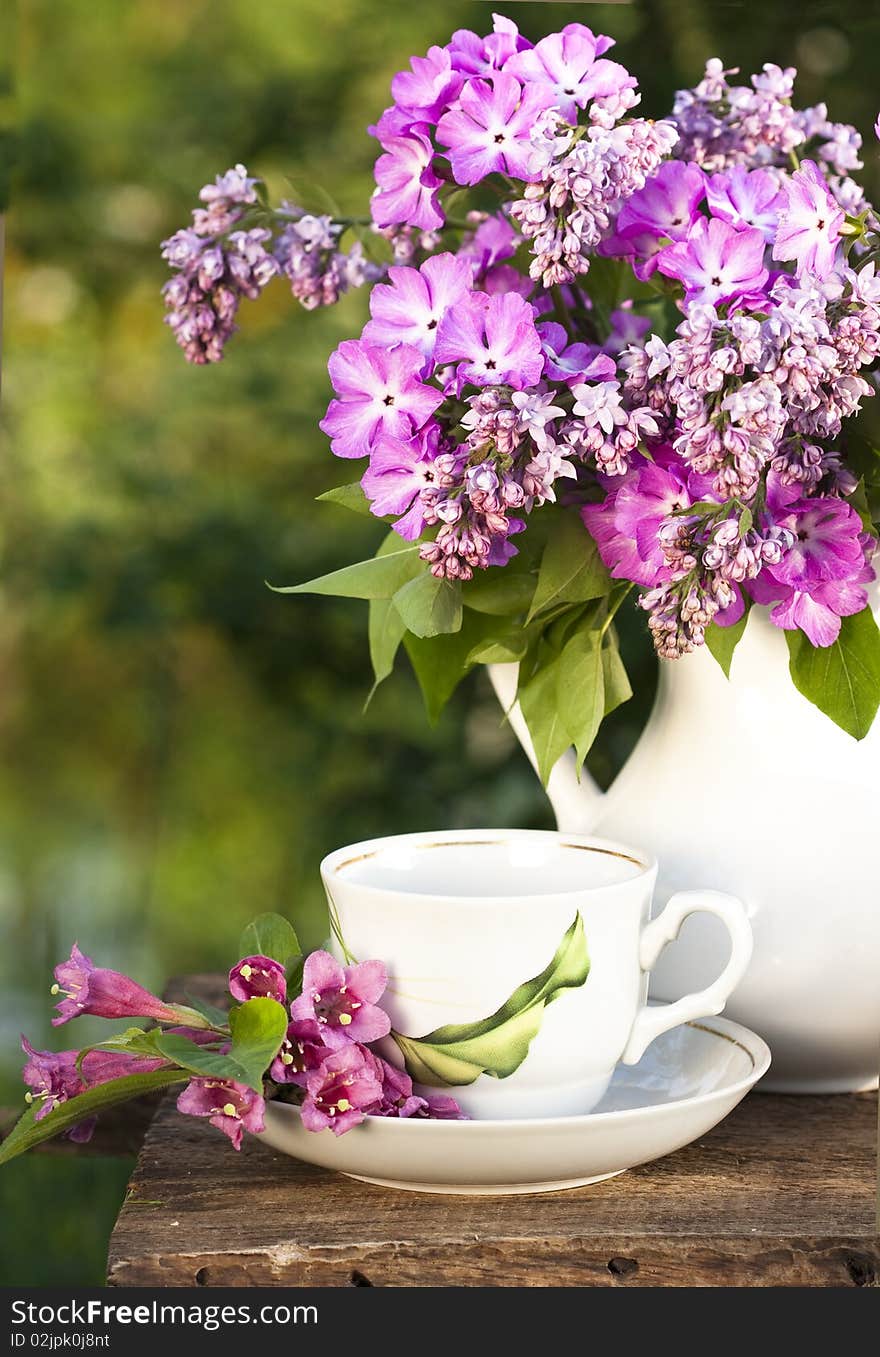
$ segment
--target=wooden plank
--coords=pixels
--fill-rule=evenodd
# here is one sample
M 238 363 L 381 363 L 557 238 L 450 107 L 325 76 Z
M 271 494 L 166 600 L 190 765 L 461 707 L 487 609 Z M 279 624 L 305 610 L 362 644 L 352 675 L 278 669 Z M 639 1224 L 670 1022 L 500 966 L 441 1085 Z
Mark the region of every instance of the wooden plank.
M 590 1187 L 545 1196 L 480 1198 L 434 1196 L 381 1189 L 304 1165 L 247 1138 L 240 1156 L 209 1126 L 175 1113 L 173 1094 L 164 1101 L 147 1137 L 111 1242 L 108 1279 L 111 1285 L 320 1285 L 680 1286 L 878 1285 L 880 1248 L 875 1226 L 876 1094 L 807 1098 L 753 1095 L 705 1139 L 667 1158 Z M 190 982 L 190 992 L 218 998 L 215 981 Z

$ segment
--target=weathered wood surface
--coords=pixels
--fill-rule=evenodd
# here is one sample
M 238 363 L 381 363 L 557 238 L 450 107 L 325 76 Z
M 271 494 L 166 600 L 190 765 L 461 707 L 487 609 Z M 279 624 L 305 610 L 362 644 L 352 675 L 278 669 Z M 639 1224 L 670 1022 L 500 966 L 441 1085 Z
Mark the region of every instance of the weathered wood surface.
M 108 1279 L 111 1285 L 426 1286 L 683 1286 L 880 1285 L 880 1246 L 875 1223 L 877 1095 L 837 1097 L 751 1096 L 705 1139 L 671 1156 L 591 1187 L 541 1196 L 481 1198 L 444 1197 L 385 1190 L 309 1167 L 247 1139 L 239 1156 L 211 1127 L 175 1113 L 173 1095 L 164 1101 L 150 1129 L 111 1241 Z M 203 977 L 189 988 L 210 998 L 211 981 Z

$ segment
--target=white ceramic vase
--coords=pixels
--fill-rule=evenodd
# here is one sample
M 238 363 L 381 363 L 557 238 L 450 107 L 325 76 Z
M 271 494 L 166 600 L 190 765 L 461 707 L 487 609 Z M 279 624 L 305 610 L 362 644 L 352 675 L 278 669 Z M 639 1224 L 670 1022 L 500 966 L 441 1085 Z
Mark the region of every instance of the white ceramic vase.
M 552 771 L 548 791 L 560 831 L 596 833 L 633 842 L 657 856 L 660 865 L 655 910 L 677 891 L 708 886 L 735 894 L 746 903 L 754 932 L 754 955 L 747 973 L 728 1002 L 727 1014 L 761 1034 L 772 1048 L 773 1065 L 764 1090 L 795 1093 L 844 1092 L 876 1087 L 880 1062 L 880 717 L 861 743 L 841 731 L 795 690 L 789 677 L 786 638 L 757 608 L 735 653 L 729 681 L 705 648 L 677 661 L 662 662 L 656 704 L 638 745 L 608 792 L 603 794 L 585 772 L 578 782 L 571 751 Z M 651 995 L 670 1001 L 709 983 L 724 963 L 728 942 L 716 919 L 702 916 L 689 919 L 654 971 Z M 515 703 L 516 665 L 490 666 L 492 684 L 528 756 L 536 762 L 522 715 Z

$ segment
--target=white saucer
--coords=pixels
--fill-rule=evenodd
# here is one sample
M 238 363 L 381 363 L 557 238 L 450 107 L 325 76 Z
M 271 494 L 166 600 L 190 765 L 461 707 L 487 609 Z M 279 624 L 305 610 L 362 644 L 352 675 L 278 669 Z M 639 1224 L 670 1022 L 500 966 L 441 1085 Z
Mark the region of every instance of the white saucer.
M 478 1195 L 546 1192 L 587 1185 L 673 1152 L 707 1133 L 738 1104 L 771 1064 L 767 1043 L 750 1030 L 728 1019 L 715 1017 L 684 1025 L 655 1039 L 637 1066 L 619 1066 L 604 1099 L 590 1115 L 522 1120 L 484 1120 L 464 1122 L 371 1118 L 338 1138 L 327 1131 L 312 1133 L 302 1127 L 298 1109 L 288 1103 L 268 1103 L 263 1141 L 296 1158 L 381 1186 L 433 1193 Z

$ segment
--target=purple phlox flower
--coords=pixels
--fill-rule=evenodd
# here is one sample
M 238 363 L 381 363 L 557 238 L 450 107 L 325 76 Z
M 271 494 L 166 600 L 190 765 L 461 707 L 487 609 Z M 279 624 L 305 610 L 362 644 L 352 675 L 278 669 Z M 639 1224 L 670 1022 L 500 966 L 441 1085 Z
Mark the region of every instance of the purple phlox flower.
M 372 291 L 370 301 L 371 320 L 364 329 L 362 338 L 367 343 L 380 346 L 404 343 L 419 349 L 427 359 L 432 355 L 439 325 L 447 311 L 458 304 L 472 289 L 473 275 L 469 261 L 447 253 L 428 258 L 419 269 L 394 267 L 389 269 L 389 284 L 376 284 Z
M 829 191 L 826 181 L 813 161 L 805 160 L 785 185 L 786 205 L 780 213 L 779 226 L 773 248 L 773 258 L 783 261 L 795 261 L 797 277 L 805 275 L 826 279 L 834 268 L 845 217 Z
M 601 558 L 613 577 L 629 580 L 639 584 L 652 586 L 658 583 L 658 575 L 641 560 L 632 537 L 621 533 L 615 523 L 616 491 L 612 491 L 602 502 L 582 506 L 580 511 L 584 523 L 597 545 Z M 669 575 L 664 566 L 664 577 Z
M 436 461 L 436 440 L 411 439 L 407 441 L 383 437 L 371 451 L 370 466 L 360 481 L 375 516 L 403 515 L 394 525 L 396 531 L 404 540 L 414 541 L 420 535 L 425 524 L 424 506 L 419 499 L 421 492 L 435 490 L 443 484 L 444 477 Z
M 644 185 L 624 201 L 616 221 L 617 228 L 625 231 L 638 226 L 646 227 L 666 241 L 686 240 L 692 226 L 699 217 L 706 195 L 707 177 L 697 165 L 675 160 L 661 162 L 653 175 L 646 179 Z
M 270 997 L 283 1004 L 286 1000 L 286 979 L 284 966 L 269 957 L 261 955 L 244 957 L 229 972 L 228 987 L 232 997 L 241 1002 L 258 996 Z
M 879 113 L 876 122 L 875 120 L 874 129 L 874 133 L 878 140 L 880 140 L 880 115 Z
M 634 474 L 627 476 L 616 497 L 615 508 L 615 525 L 620 532 L 634 541 L 639 557 L 646 565 L 645 575 L 652 574 L 654 584 L 664 577 L 664 556 L 659 536 L 660 528 L 671 517 L 688 508 L 692 502 L 685 470 L 681 464 L 664 466 L 657 462 L 647 462 L 637 467 Z
M 501 262 L 512 257 L 523 239 L 503 214 L 490 214 L 472 214 L 479 219 L 473 232 L 465 236 L 458 251 L 458 258 L 468 260 L 473 270 L 475 284 L 479 285 L 488 272 Z
M 432 46 L 425 57 L 415 56 L 411 58 L 411 70 L 401 72 L 393 77 L 391 85 L 392 96 L 397 106 L 412 116 L 413 120 L 436 122 L 441 114 L 457 96 L 464 81 L 464 75 L 453 67 L 451 52 L 446 48 Z
M 366 1109 L 380 1102 L 382 1097 L 382 1074 L 378 1059 L 362 1045 L 352 1041 L 327 1055 L 316 1070 L 309 1074 L 306 1083 L 307 1096 L 301 1108 L 302 1124 L 310 1131 L 329 1129 L 338 1136 L 363 1121 Z
M 244 1130 L 257 1135 L 264 1130 L 265 1103 L 263 1097 L 245 1085 L 236 1081 L 199 1077 L 191 1079 L 177 1099 L 177 1108 L 182 1114 L 209 1118 L 210 1122 L 228 1137 L 236 1150 L 240 1151 Z
M 401 344 L 391 349 L 374 346 L 360 341 L 348 340 L 341 343 L 329 360 L 328 368 L 337 399 L 331 401 L 320 427 L 332 440 L 331 446 L 336 455 L 349 458 L 366 456 L 380 435 L 406 439 L 423 426 L 443 400 L 442 394 L 420 380 L 424 357 L 421 351 L 408 344 Z
M 811 584 L 808 588 L 797 588 L 776 580 L 775 571 L 766 569 L 748 583 L 749 593 L 760 604 L 771 605 L 770 617 L 774 624 L 786 630 L 802 629 L 814 646 L 825 647 L 834 643 L 840 632 L 841 618 L 861 611 L 868 605 L 868 594 L 864 586 L 876 577 L 869 560 L 875 541 L 863 541 L 864 557 L 861 567 L 849 578 L 833 579 Z
M 759 291 L 770 277 L 763 263 L 764 239 L 760 231 L 754 228 L 737 230 L 722 220 L 700 218 L 693 225 L 686 241 L 676 243 L 663 251 L 658 261 L 659 270 L 667 276 L 676 278 L 684 284 L 687 302 L 717 305 Z
M 502 68 L 516 52 L 529 48 L 532 44 L 520 33 L 516 24 L 503 16 L 493 13 L 493 33 L 483 38 L 469 30 L 456 30 L 448 45 L 453 68 L 467 75 L 487 75 Z
M 771 574 L 778 581 L 796 588 L 805 588 L 832 580 L 850 579 L 864 567 L 864 552 L 861 540 L 862 526 L 860 517 L 849 504 L 838 498 L 811 497 L 797 502 L 791 506 L 790 511 L 778 520 L 778 525 L 789 529 L 794 536 L 794 543 L 778 563 L 770 567 Z
M 619 308 L 612 311 L 610 317 L 611 330 L 603 348 L 608 355 L 618 355 L 631 346 L 639 345 L 652 324 L 650 319 L 635 311 L 631 302 L 624 301 Z
M 54 970 L 55 982 L 51 991 L 54 996 L 60 993 L 64 996 L 57 1005 L 59 1016 L 52 1019 L 53 1026 L 58 1026 L 82 1014 L 108 1018 L 121 1018 L 135 1016 L 149 1017 L 161 1022 L 173 1021 L 179 1017 L 178 1011 L 165 1003 L 128 977 L 115 971 L 97 967 L 74 943 L 68 960 L 57 965 Z
M 511 396 L 511 402 L 518 414 L 517 431 L 528 434 L 541 451 L 546 451 L 554 446 L 555 441 L 547 425 L 553 420 L 564 417 L 567 411 L 562 407 L 553 405 L 554 392 L 541 393 L 534 391 L 514 391 Z M 574 467 L 560 474 L 574 475 Z
M 765 169 L 749 170 L 743 166 L 735 166 L 728 171 L 712 176 L 707 180 L 706 195 L 711 214 L 737 228 L 750 227 L 759 229 L 766 242 L 774 241 L 778 227 L 780 211 L 786 206 L 787 198 L 780 185 L 780 175 Z
M 699 213 L 699 208 L 706 195 L 706 177 L 698 166 L 677 161 L 665 161 L 643 187 L 625 200 L 615 221 L 615 232 L 625 236 L 631 232 L 636 235 L 648 232 L 663 242 L 685 240 Z
M 529 168 L 532 156 L 531 133 L 536 117 L 551 102 L 552 96 L 547 86 L 531 85 L 524 88 L 513 76 L 499 72 L 486 80 L 474 79 L 466 84 L 455 107 L 443 115 L 437 126 L 437 140 L 447 148 L 455 182 L 465 185 L 476 184 L 493 172 L 502 172 L 513 178 L 528 180 L 533 177 Z
M 507 384 L 518 390 L 534 386 L 542 375 L 544 360 L 532 310 L 522 297 L 514 293 L 490 296 L 473 292 L 443 318 L 438 330 L 434 356 L 437 363 L 459 363 L 458 382 L 481 386 Z
M 328 953 L 320 950 L 310 954 L 305 963 L 302 994 L 291 1005 L 291 1017 L 295 1020 L 305 1019 L 317 1021 L 324 1042 L 330 1049 L 337 1049 L 351 1042 L 370 1042 L 387 1035 L 390 1029 L 390 1017 L 376 1004 L 387 986 L 387 970 L 381 961 L 371 960 L 344 968 Z
M 442 227 L 445 219 L 439 205 L 437 193 L 444 181 L 430 168 L 434 152 L 427 124 L 408 121 L 405 116 L 400 115 L 382 121 L 376 131 L 384 151 L 376 161 L 374 172 L 377 186 L 371 199 L 371 216 L 380 228 L 404 223 L 428 232 Z
M 591 100 L 613 96 L 636 87 L 636 80 L 617 62 L 598 58 L 613 45 L 613 39 L 594 35 L 590 29 L 578 23 L 571 23 L 563 29 L 540 40 L 535 47 L 512 56 L 505 65 L 505 71 L 514 74 L 526 84 L 532 82 L 548 86 L 552 93 L 552 104 L 571 122 L 576 122 L 578 109 L 584 109 Z
M 616 372 L 615 364 L 609 356 L 598 351 L 596 346 L 577 341 L 570 344 L 568 333 L 560 323 L 552 321 L 542 321 L 536 327 L 542 343 L 542 349 L 545 359 L 544 376 L 559 381 L 564 381 L 569 384 L 582 381 L 612 379 Z
M 290 1022 L 280 1049 L 269 1069 L 269 1077 L 275 1082 L 281 1084 L 293 1084 L 304 1087 L 309 1074 L 319 1067 L 329 1050 L 323 1041 L 322 1030 L 316 1019 L 297 1019 Z

